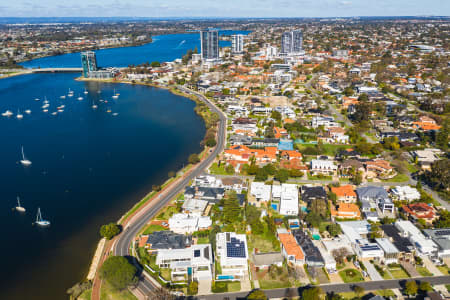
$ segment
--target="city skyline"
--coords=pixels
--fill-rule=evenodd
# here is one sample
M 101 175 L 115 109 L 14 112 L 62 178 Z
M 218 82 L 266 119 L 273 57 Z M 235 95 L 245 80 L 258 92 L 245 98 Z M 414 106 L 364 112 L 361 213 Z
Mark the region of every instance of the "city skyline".
M 168 1 L 158 0 L 150 2 L 139 0 L 124 2 L 115 0 L 107 3 L 101 0 L 80 0 L 75 3 L 67 1 L 43 0 L 37 3 L 27 0 L 19 0 L 15 2 L 0 4 L 0 17 L 117 17 L 240 17 L 341 17 L 364 16 L 419 16 L 430 15 L 443 16 L 450 11 L 450 1 L 430 0 L 425 4 L 421 1 L 413 1 L 401 0 L 393 2 L 388 0 L 373 2 L 365 0 L 324 0 L 312 1 L 302 0 L 298 1 L 290 0 L 277 1 L 273 0 L 248 0 L 244 2 L 235 0 L 231 0 L 225 5 L 220 2 L 214 2 L 202 0 L 188 1 L 174 0 Z

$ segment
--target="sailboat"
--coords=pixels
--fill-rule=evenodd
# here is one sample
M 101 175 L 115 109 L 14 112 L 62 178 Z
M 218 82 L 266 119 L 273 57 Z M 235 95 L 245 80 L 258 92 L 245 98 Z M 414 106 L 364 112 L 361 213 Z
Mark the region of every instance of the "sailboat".
M 85 88 L 84 93 L 84 94 L 88 94 L 88 92 Z
M 22 115 L 18 109 L 18 112 L 16 116 L 17 119 L 23 119 L 23 113 Z
M 115 90 L 114 88 L 114 93 L 112 97 L 114 99 L 118 99 L 119 95 L 120 94 L 117 94 Z
M 26 111 L 25 109 L 25 113 L 30 114 L 31 114 L 31 110 L 29 109 L 27 109 Z
M 68 97 L 73 97 L 73 91 L 69 90 L 71 89 L 69 87 Z
M 77 99 L 77 100 L 82 101 L 83 99 L 83 97 L 79 96 Z
M 15 210 L 19 211 L 20 212 L 25 212 L 25 208 L 21 206 L 19 197 L 17 195 L 17 207 L 16 205 Z
M 3 113 L 2 112 L 2 116 L 9 117 L 13 115 L 13 113 L 11 111 L 7 110 Z
M 42 217 L 42 215 L 39 207 L 38 209 L 36 219 L 35 225 L 36 224 L 40 226 L 49 226 L 50 224 L 50 222 L 46 220 L 45 221 Z
M 28 166 L 32 164 L 32 162 L 25 157 L 23 147 L 23 145 L 21 149 L 22 153 L 22 160 L 20 160 L 20 163 L 24 166 Z

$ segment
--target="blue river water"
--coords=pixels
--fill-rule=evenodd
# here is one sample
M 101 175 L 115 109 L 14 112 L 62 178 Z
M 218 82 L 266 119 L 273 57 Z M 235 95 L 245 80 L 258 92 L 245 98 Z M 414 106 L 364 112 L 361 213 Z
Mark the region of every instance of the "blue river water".
M 177 58 L 181 58 L 188 50 L 196 48 L 200 51 L 200 44 L 199 33 L 184 33 L 180 34 L 162 35 L 153 37 L 153 42 L 140 46 L 133 47 L 115 48 L 104 49 L 95 51 L 96 53 L 98 65 L 102 67 L 125 67 L 131 64 L 138 64 L 147 62 L 158 61 L 162 62 L 171 61 Z M 67 67 L 80 67 L 81 62 L 79 53 L 71 53 L 62 55 L 41 58 L 21 63 L 25 67 L 30 68 Z M 248 31 L 221 31 L 220 35 L 229 35 L 235 33 L 248 34 Z M 220 41 L 220 46 L 222 47 L 231 45 L 229 41 Z
M 174 95 L 165 90 L 145 86 L 74 81 L 80 74 L 72 73 L 34 74 L 0 80 L 0 112 L 11 111 L 15 115 L 9 118 L 0 116 L 0 138 L 2 142 L 0 161 L 0 189 L 2 193 L 0 204 L 0 226 L 3 230 L 0 254 L 4 261 L 0 274 L 0 299 L 66 299 L 66 289 L 86 276 L 99 236 L 98 229 L 103 224 L 115 221 L 148 192 L 153 184 L 161 184 L 167 177 L 168 172 L 180 169 L 186 162 L 189 154 L 201 151 L 200 143 L 205 133 L 203 120 L 194 113 L 195 104 L 186 98 Z M 137 47 L 97 50 L 97 60 L 101 66 L 123 66 L 150 61 L 169 61 L 182 56 L 188 49 L 199 47 L 198 34 L 176 34 L 155 37 L 153 43 Z M 79 53 L 58 56 L 44 58 L 24 63 L 25 67 L 80 67 Z M 33 226 L 38 206 L 42 211 L 43 217 L 51 222 L 51 227 L 43 229 Z M 20 163 L 22 145 L 26 156 L 33 164 L 24 168 Z M 12 210 L 16 205 L 17 195 L 26 209 L 24 215 Z M 46 98 L 49 102 L 48 112 L 44 112 L 42 107 Z M 121 94 L 117 100 L 111 99 L 114 91 Z M 66 97 L 70 88 L 74 93 L 74 97 Z M 19 112 L 24 115 L 23 120 L 15 117 Z M 53 115 L 58 106 L 63 111 Z M 24 112 L 31 109 L 30 115 Z

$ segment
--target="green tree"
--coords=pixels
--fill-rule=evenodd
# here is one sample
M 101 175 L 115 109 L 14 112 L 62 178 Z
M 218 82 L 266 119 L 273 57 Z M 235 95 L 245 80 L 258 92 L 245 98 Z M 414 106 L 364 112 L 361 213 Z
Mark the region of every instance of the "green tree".
M 327 205 L 327 201 L 326 201 L 322 199 L 314 199 L 309 203 L 308 207 L 310 211 L 310 212 L 314 213 L 319 216 L 323 219 L 327 217 L 328 209 Z
M 107 281 L 113 287 L 118 290 L 122 290 L 132 285 L 137 283 L 138 279 L 136 275 L 137 269 L 134 265 L 130 264 L 126 258 L 121 256 L 111 256 L 104 262 L 100 269 L 100 274 L 101 278 Z
M 320 295 L 324 293 L 323 292 L 319 287 L 311 287 L 313 288 L 308 288 L 302 291 L 302 300 L 321 300 Z
M 224 200 L 223 211 L 223 219 L 224 223 L 229 224 L 233 223 L 237 221 L 240 215 L 240 210 L 239 201 L 238 199 L 235 191 L 230 191 L 226 196 Z
M 415 295 L 416 295 L 418 291 L 418 287 L 416 282 L 414 281 L 408 281 L 405 285 L 405 293 L 410 296 Z
M 341 229 L 340 225 L 336 223 L 333 223 L 327 226 L 327 230 L 331 236 L 336 236 L 340 234 L 341 233 Z
M 196 295 L 198 292 L 198 282 L 196 281 L 191 281 L 191 282 L 188 287 L 188 295 Z
M 216 146 L 217 142 L 216 142 L 215 138 L 210 138 L 205 142 L 207 143 L 205 143 L 207 147 L 212 147 Z
M 155 68 L 156 67 L 160 67 L 160 62 L 156 61 L 154 61 L 151 63 L 151 67 Z
M 363 178 L 361 172 L 358 172 L 353 178 L 352 176 L 352 180 L 355 185 L 360 185 L 362 182 Z
M 429 291 L 432 291 L 433 289 L 430 283 L 426 281 L 422 281 L 419 286 L 419 290 L 425 293 Z
M 286 182 L 289 178 L 289 171 L 286 169 L 281 169 L 276 173 L 275 178 L 282 183 Z
M 100 231 L 100 235 L 108 240 L 110 240 L 115 236 L 120 233 L 120 226 L 115 223 L 108 223 L 110 224 L 103 225 L 101 226 Z
M 191 154 L 188 159 L 188 162 L 191 164 L 195 164 L 199 162 L 200 162 L 200 158 L 199 158 L 198 154 L 194 154 L 196 153 L 192 154 Z
M 279 121 L 282 119 L 282 116 L 280 112 L 276 111 L 272 111 L 271 116 L 272 119 Z
M 266 300 L 268 299 L 264 292 L 262 290 L 258 289 L 250 292 L 246 299 L 253 300 Z
M 263 168 L 258 168 L 257 172 L 256 170 L 255 181 L 266 181 L 268 179 L 268 175 L 267 174 Z
M 234 165 L 228 164 L 225 169 L 226 173 L 231 175 L 234 174 L 235 170 L 233 166 Z

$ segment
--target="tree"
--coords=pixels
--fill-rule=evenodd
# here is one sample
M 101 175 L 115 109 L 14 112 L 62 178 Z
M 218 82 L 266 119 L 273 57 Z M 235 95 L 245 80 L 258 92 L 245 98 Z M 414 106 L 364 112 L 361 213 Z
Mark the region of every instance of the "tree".
M 160 62 L 156 61 L 154 61 L 151 63 L 151 67 L 155 68 L 156 67 L 160 67 Z
M 192 154 L 191 154 L 188 159 L 188 162 L 191 164 L 195 164 L 199 162 L 200 162 L 200 158 L 199 158 L 198 154 L 194 154 L 196 153 Z
M 282 183 L 286 182 L 289 178 L 289 171 L 286 169 L 281 169 L 276 173 L 275 178 Z
M 111 256 L 104 262 L 100 269 L 100 275 L 102 279 L 104 279 L 116 289 L 122 290 L 132 285 L 137 283 L 138 279 L 136 275 L 137 269 L 134 265 L 130 264 L 126 258 L 121 256 Z
M 282 116 L 280 112 L 276 111 L 272 111 L 271 115 L 271 119 L 272 118 L 275 120 L 280 121 L 282 118 Z
M 405 293 L 410 296 L 412 295 L 416 295 L 418 290 L 418 287 L 416 282 L 414 281 L 408 281 L 405 285 Z
M 356 185 L 360 185 L 362 182 L 363 178 L 361 172 L 358 172 L 352 179 L 353 183 Z
M 355 285 L 353 289 L 355 293 L 356 293 L 358 297 L 361 297 L 364 293 L 365 291 L 363 287 Z
M 188 295 L 196 295 L 198 292 L 198 282 L 196 281 L 191 281 L 191 282 L 188 287 Z
M 226 173 L 229 174 L 234 174 L 235 170 L 233 166 L 234 165 L 228 164 L 225 169 Z
M 240 210 L 239 201 L 238 199 L 235 191 L 230 191 L 227 195 L 224 200 L 223 210 L 223 214 L 222 215 L 224 223 L 229 224 L 233 223 L 237 221 L 240 214 Z
M 320 296 L 323 292 L 322 289 L 321 289 L 317 287 L 314 287 L 306 289 L 302 292 L 302 299 L 305 300 L 319 300 L 321 299 Z
M 333 223 L 327 226 L 327 230 L 331 236 L 336 236 L 341 233 L 341 229 L 340 225 L 336 223 Z
M 314 213 L 319 216 L 323 219 L 327 217 L 328 211 L 327 205 L 327 201 L 319 198 L 320 199 L 312 199 L 309 204 L 308 207 L 310 211 L 310 212 Z
M 207 145 L 205 146 L 212 147 L 216 146 L 217 142 L 216 142 L 215 138 L 209 138 L 206 142 L 205 144 Z
M 342 248 L 334 249 L 331 254 L 332 254 L 334 258 L 338 264 L 342 264 L 344 263 L 344 259 L 349 255 L 347 248 L 343 247 Z
M 176 176 L 176 172 L 172 171 L 169 171 L 168 173 L 168 177 L 171 178 L 175 177 Z
M 268 299 L 264 292 L 262 290 L 258 289 L 250 292 L 246 299 L 253 300 L 266 300 Z
M 159 192 L 161 190 L 161 186 L 159 185 L 152 185 L 152 190 L 155 192 Z
M 429 291 L 432 291 L 433 289 L 430 283 L 426 281 L 422 281 L 419 286 L 419 290 L 425 293 Z
M 115 236 L 120 233 L 120 226 L 115 223 L 110 223 L 106 225 L 102 225 L 100 229 L 100 235 L 108 240 L 110 240 Z
M 267 174 L 264 170 L 265 169 L 259 168 L 258 168 L 257 172 L 256 170 L 255 181 L 266 181 L 268 179 L 268 175 Z

